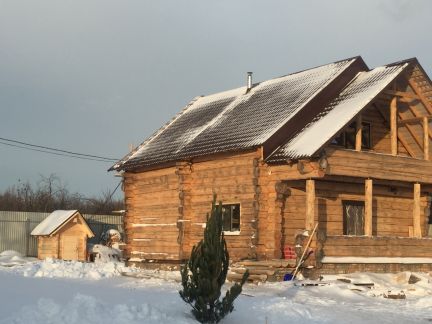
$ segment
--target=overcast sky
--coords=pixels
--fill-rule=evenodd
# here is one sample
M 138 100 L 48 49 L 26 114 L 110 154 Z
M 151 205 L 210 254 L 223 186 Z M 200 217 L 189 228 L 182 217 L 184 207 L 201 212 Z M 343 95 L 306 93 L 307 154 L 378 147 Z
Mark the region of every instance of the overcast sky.
M 356 0 L 252 1 L 216 0 L 212 1 L 76 0 L 0 0 L 0 137 L 89 154 L 120 158 L 127 153 L 129 143 L 137 145 L 180 110 L 194 97 L 245 85 L 247 71 L 253 71 L 256 82 L 360 54 L 370 67 L 416 56 L 427 72 L 432 76 L 432 0 Z M 119 179 L 108 173 L 109 163 L 71 159 L 0 145 L 0 192 L 20 180 L 36 182 L 41 175 L 57 174 L 67 184 L 69 190 L 95 196 L 105 189 L 114 189 Z

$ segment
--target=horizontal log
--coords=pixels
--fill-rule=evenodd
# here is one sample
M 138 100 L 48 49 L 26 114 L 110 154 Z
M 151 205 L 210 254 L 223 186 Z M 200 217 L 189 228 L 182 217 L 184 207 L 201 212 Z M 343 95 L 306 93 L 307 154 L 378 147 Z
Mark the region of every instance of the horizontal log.
M 373 248 L 368 246 L 330 246 L 324 245 L 324 254 L 327 256 L 332 256 L 375 257 L 432 257 L 432 251 L 428 248 L 411 246 L 403 248 L 399 247 L 377 246 L 373 246 Z
M 254 281 L 265 282 L 267 279 L 267 275 L 263 274 L 252 274 L 248 276 L 248 281 Z M 233 273 L 235 272 L 231 272 L 227 274 L 227 279 L 231 281 L 239 281 L 243 278 L 243 274 Z
M 432 247 L 432 238 L 410 238 L 388 237 L 375 237 L 353 236 L 328 236 L 326 240 L 326 244 L 331 245 L 354 245 L 359 246 L 368 244 L 371 245 L 380 245 L 384 246 L 389 245 L 395 245 L 402 246 L 400 245 L 417 246 L 423 246 Z
M 238 265 L 246 267 L 254 267 L 259 266 L 275 268 L 286 268 L 295 265 L 295 260 L 274 259 L 276 260 L 274 260 L 253 261 L 249 260 L 236 262 L 236 265 Z
M 432 184 L 432 166 L 429 161 L 419 160 L 421 159 L 406 158 L 399 156 L 392 156 L 384 154 L 379 154 L 367 152 L 358 152 L 350 150 L 330 148 L 326 149 L 329 166 L 325 173 L 329 175 L 340 175 L 391 180 L 416 182 Z

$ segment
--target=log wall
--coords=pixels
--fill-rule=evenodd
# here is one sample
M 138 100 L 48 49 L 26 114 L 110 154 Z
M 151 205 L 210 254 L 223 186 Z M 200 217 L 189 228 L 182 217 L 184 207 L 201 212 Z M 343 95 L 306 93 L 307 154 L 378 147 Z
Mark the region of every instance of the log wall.
M 52 258 L 58 258 L 59 256 L 59 237 L 60 236 L 56 235 L 51 237 L 45 236 L 39 236 L 38 239 L 38 257 L 39 259 Z
M 233 233 L 226 232 L 226 239 L 230 253 L 230 257 L 235 260 L 255 257 L 255 243 L 257 211 L 255 202 L 257 197 L 256 187 L 257 183 L 256 167 L 258 158 L 257 152 L 253 152 L 207 161 L 192 163 L 189 184 L 184 195 L 185 199 L 184 209 L 188 212 L 184 216 L 183 222 L 188 229 L 185 234 L 183 249 L 184 256 L 188 257 L 193 245 L 197 243 L 202 237 L 203 227 L 206 221 L 206 216 L 211 209 L 211 203 L 215 193 L 217 197 L 217 201 L 221 201 L 225 204 L 240 204 L 240 231 Z
M 240 223 L 240 231 L 233 233 L 226 232 L 226 238 L 231 258 L 235 260 L 256 257 L 258 205 L 257 206 L 258 188 L 258 162 L 260 155 L 258 151 L 246 153 L 216 157 L 209 161 L 199 160 L 190 163 L 184 162 L 179 163 L 174 167 L 158 170 L 136 173 L 127 172 L 124 177 L 126 206 L 125 227 L 127 239 L 126 255 L 131 258 L 132 262 L 146 260 L 183 260 L 189 257 L 192 248 L 202 237 L 207 214 L 210 212 L 213 195 L 216 194 L 217 200 L 227 204 L 239 203 L 241 212 Z
M 326 148 L 328 166 L 325 172 L 328 175 L 337 175 L 366 178 L 381 179 L 408 182 L 416 182 L 428 184 L 432 184 L 432 169 L 430 161 L 399 156 L 396 157 L 385 154 L 380 154 L 369 152 L 358 152 L 351 150 L 332 148 Z
M 128 172 L 124 174 L 125 201 L 127 213 L 125 216 L 126 247 L 125 252 L 126 256 L 136 260 L 147 259 L 179 260 L 180 245 L 178 243 L 178 233 L 177 222 L 180 216 L 179 209 L 180 204 L 179 197 L 179 181 L 175 166 L 163 169 L 145 172 L 135 173 Z
M 344 257 L 407 257 L 428 258 L 432 258 L 432 238 L 426 238 L 421 239 L 413 238 L 391 237 L 372 237 L 350 236 L 327 236 L 327 237 L 323 244 L 324 254 L 325 256 Z

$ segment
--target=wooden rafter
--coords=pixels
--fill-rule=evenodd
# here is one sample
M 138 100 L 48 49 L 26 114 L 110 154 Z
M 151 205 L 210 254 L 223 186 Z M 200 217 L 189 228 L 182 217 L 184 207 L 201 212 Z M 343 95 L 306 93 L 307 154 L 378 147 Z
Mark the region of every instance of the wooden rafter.
M 425 117 L 427 120 L 431 120 L 432 119 L 432 115 L 427 115 L 425 116 L 418 116 L 411 118 L 403 119 L 398 121 L 398 124 L 401 125 L 413 123 L 417 123 L 422 122 Z M 430 133 L 429 133 L 430 135 L 432 134 Z M 416 113 L 415 115 L 417 115 Z
M 416 155 L 415 153 L 408 144 L 403 137 L 398 136 L 398 139 L 406 150 L 412 157 L 416 157 Z M 372 105 L 374 106 L 386 122 L 389 123 L 389 121 L 386 115 L 382 110 L 381 106 L 377 106 L 376 104 Z
M 403 119 L 402 111 L 398 110 L 398 115 L 399 119 L 398 121 L 398 125 L 405 125 L 406 128 L 413 138 L 421 150 L 423 151 L 424 145 L 423 138 L 420 138 L 416 132 L 413 126 L 408 123 L 404 123 L 402 122 L 408 119 Z M 409 109 L 414 116 L 417 116 L 417 112 L 410 106 L 409 105 Z M 421 121 L 422 121 L 422 119 L 418 120 Z
M 421 151 L 422 149 L 423 151 L 422 138 L 421 140 L 417 134 L 416 135 L 414 128 L 413 130 L 413 126 L 409 124 L 405 124 L 405 126 L 418 145 Z M 401 116 L 399 112 L 399 117 Z M 400 122 L 399 123 L 400 125 Z
M 418 95 L 413 93 L 400 91 L 392 90 L 384 90 L 383 93 L 388 95 L 400 97 L 404 98 L 415 99 L 420 99 Z
M 404 97 L 398 97 L 398 101 L 401 102 L 409 104 L 413 104 L 413 102 L 418 102 L 421 100 L 419 99 L 410 98 Z M 387 102 L 393 98 L 395 96 L 392 96 L 388 94 L 380 94 L 377 99 L 380 101 Z
M 430 114 L 421 116 L 414 108 L 414 107 L 409 104 L 408 105 L 409 109 L 415 117 L 416 118 L 420 118 L 419 122 L 420 121 L 423 122 L 424 118 L 424 117 L 428 117 L 428 121 L 430 116 L 431 119 L 432 117 L 432 115 Z M 432 130 L 430 129 L 428 129 L 428 133 L 431 138 L 432 136 Z M 404 121 L 407 120 L 406 118 Z M 427 111 L 427 108 L 426 109 Z
M 422 93 L 415 82 L 408 78 L 408 82 L 409 84 L 412 88 L 419 98 L 419 99 L 425 107 L 429 114 L 432 114 L 432 106 L 429 101 Z

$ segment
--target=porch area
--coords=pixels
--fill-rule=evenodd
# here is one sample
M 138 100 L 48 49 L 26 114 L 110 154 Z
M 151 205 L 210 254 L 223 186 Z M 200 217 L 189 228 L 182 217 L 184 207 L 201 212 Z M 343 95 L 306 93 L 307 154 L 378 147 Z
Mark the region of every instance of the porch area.
M 359 271 L 382 272 L 419 271 L 424 272 L 432 271 L 432 238 L 427 237 L 423 238 L 398 237 L 360 236 L 350 236 L 334 235 L 336 236 L 319 237 L 316 253 L 320 257 L 316 259 L 316 266 L 320 273 L 346 273 Z

